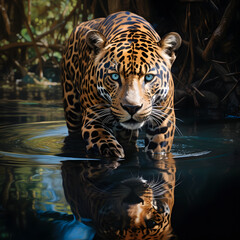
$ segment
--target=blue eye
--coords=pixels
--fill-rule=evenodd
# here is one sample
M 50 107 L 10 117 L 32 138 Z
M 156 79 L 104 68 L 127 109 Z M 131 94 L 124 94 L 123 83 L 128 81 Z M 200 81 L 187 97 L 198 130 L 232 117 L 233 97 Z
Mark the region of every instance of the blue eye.
M 111 73 L 111 78 L 115 81 L 119 80 L 120 78 L 119 74 L 115 73 L 113 73 L 112 75 Z
M 145 75 L 144 81 L 145 80 L 147 82 L 149 82 L 153 80 L 154 76 L 153 74 L 149 74 Z

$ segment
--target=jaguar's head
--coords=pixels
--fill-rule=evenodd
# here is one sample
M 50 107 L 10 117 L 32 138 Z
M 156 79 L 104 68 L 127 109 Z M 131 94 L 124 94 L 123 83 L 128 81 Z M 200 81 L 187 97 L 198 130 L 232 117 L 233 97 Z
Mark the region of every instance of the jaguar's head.
M 101 218 L 99 229 L 103 229 L 105 230 L 99 235 L 111 237 L 110 239 L 168 239 L 172 235 L 171 218 L 171 214 L 173 202 L 172 189 L 167 189 L 159 183 L 150 183 L 143 179 L 139 178 L 133 178 L 122 181 L 119 185 L 114 187 L 111 194 L 113 196 L 110 203 L 106 202 L 100 211 L 101 213 Z M 167 191 L 168 197 L 165 196 Z
M 110 104 L 111 112 L 117 121 L 124 127 L 128 129 L 137 129 L 142 127 L 146 121 L 150 120 L 159 119 L 159 112 L 154 110 L 154 108 L 165 107 L 173 107 L 168 105 L 173 101 L 174 87 L 171 72 L 171 67 L 175 59 L 175 55 L 174 51 L 178 49 L 181 44 L 181 38 L 178 34 L 173 32 L 168 34 L 159 42 L 154 42 L 146 33 L 138 31 L 133 31 L 123 32 L 109 42 L 108 43 L 104 35 L 97 31 L 89 31 L 86 38 L 87 43 L 93 51 L 93 55 L 95 70 L 95 75 L 98 93 Z

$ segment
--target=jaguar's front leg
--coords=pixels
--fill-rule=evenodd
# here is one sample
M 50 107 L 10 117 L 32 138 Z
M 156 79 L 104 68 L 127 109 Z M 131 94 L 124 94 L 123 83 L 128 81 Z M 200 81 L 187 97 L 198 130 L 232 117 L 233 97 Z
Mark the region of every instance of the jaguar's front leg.
M 173 111 L 162 123 L 161 125 L 155 124 L 156 125 L 153 124 L 148 127 L 146 131 L 145 148 L 146 152 L 148 152 L 151 154 L 164 154 L 170 152 L 172 146 L 175 130 L 175 115 Z
M 84 125 L 83 123 L 82 130 L 82 136 L 85 141 L 87 145 L 86 146 L 87 151 L 93 151 L 100 154 L 101 155 L 107 157 L 111 157 L 124 158 L 124 152 L 122 147 L 118 142 L 114 136 L 111 130 L 104 126 L 101 121 L 97 120 L 93 120 L 89 118 L 85 118 Z

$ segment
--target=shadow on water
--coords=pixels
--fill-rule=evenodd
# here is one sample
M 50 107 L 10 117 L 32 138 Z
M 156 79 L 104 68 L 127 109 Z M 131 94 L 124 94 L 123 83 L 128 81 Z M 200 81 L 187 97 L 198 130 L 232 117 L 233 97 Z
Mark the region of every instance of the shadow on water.
M 205 114 L 196 116 L 191 113 L 180 116 L 185 122 L 178 125 L 184 135 L 175 137 L 173 148 L 173 153 L 166 157 L 160 156 L 151 157 L 143 152 L 144 140 L 141 134 L 136 147 L 126 141 L 126 159 L 117 160 L 111 159 L 101 159 L 91 155 L 86 155 L 83 142 L 78 138 L 68 137 L 60 101 L 52 102 L 52 98 L 41 101 L 34 99 L 29 100 L 17 99 L 8 100 L 4 99 L 0 104 L 1 114 L 0 129 L 0 239 L 6 240 L 11 239 L 21 240 L 36 239 L 67 239 L 93 240 L 102 239 L 167 239 L 194 240 L 233 239 L 239 232 L 240 199 L 238 192 L 240 181 L 240 151 L 239 147 L 240 133 L 240 121 L 221 118 L 208 118 Z

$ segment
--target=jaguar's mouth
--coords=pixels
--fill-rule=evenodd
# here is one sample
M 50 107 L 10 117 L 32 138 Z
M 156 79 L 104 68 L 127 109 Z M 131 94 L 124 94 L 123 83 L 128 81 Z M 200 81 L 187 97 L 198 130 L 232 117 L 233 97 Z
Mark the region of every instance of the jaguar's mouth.
M 141 128 L 144 124 L 144 120 L 143 122 L 139 122 L 131 118 L 131 119 L 124 122 L 119 123 L 122 124 L 120 125 L 127 129 L 134 130 Z

